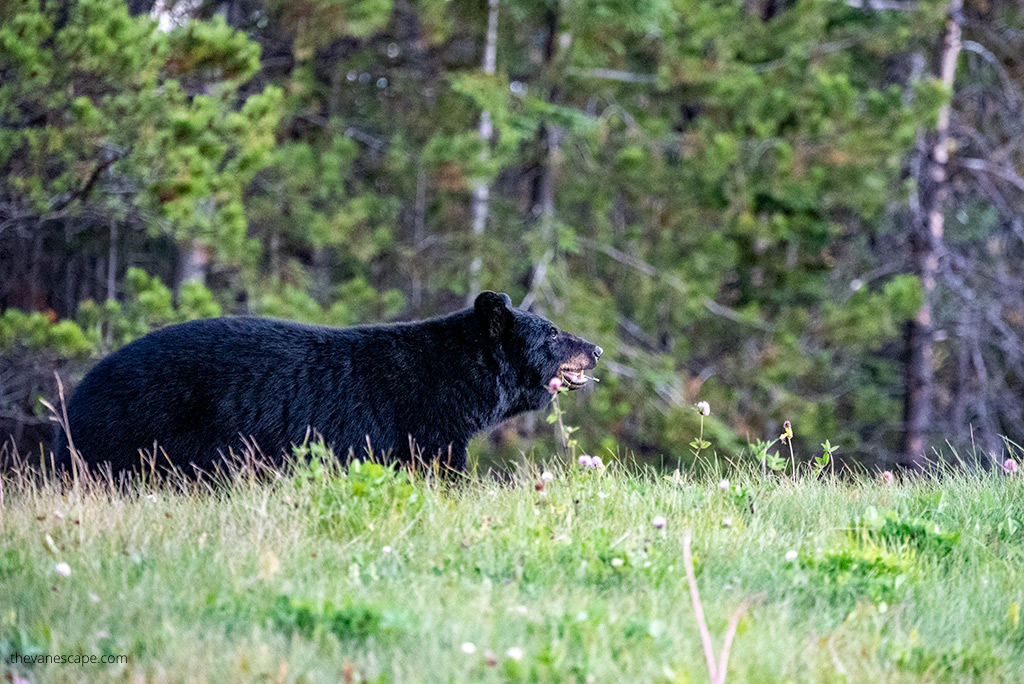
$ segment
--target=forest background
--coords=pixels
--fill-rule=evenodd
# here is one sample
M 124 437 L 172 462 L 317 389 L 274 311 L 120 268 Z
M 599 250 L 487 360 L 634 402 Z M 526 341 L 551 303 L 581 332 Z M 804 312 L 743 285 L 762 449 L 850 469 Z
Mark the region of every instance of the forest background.
M 701 421 L 692 404 L 707 400 L 714 411 L 703 427 L 721 456 L 739 457 L 748 443 L 771 442 L 791 420 L 796 457 L 810 459 L 828 439 L 840 458 L 864 464 L 919 466 L 937 451 L 1000 455 L 1007 439 L 1024 444 L 1024 10 L 1010 0 L 533 0 L 1 0 L 0 9 L 0 429 L 6 452 L 38 453 L 53 433 L 41 400 L 56 399 L 55 370 L 71 388 L 94 360 L 156 327 L 201 316 L 249 314 L 336 325 L 426 317 L 459 309 L 480 289 L 495 289 L 604 347 L 597 389 L 563 403 L 585 449 L 674 466 L 687 460 Z M 526 416 L 477 441 L 470 451 L 489 463 L 554 444 L 555 436 L 542 418 Z

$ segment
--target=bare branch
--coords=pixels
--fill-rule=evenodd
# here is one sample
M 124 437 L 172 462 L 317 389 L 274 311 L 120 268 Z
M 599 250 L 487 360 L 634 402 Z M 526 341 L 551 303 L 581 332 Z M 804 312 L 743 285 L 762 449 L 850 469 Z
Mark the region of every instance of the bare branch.
M 622 251 L 610 245 L 599 243 L 591 239 L 580 237 L 579 242 L 603 253 L 619 263 L 630 267 L 649 277 L 661 279 L 674 289 L 684 295 L 689 294 L 689 289 L 681 279 L 671 274 L 665 273 L 653 265 L 639 258 Z M 735 310 L 716 302 L 707 297 L 702 304 L 711 313 L 741 324 L 748 325 L 762 331 L 770 331 L 769 326 L 761 321 L 752 320 Z
M 718 670 L 715 660 L 713 646 L 705 618 L 703 606 L 700 598 L 695 576 L 691 547 L 692 535 L 690 530 L 685 530 L 683 537 L 683 562 L 693 608 L 696 619 L 702 647 L 706 660 L 706 665 L 712 684 L 716 684 L 720 681 L 718 675 Z
M 741 604 L 734 613 L 731 618 L 724 639 L 722 649 L 719 655 L 718 672 L 719 678 L 719 682 L 724 684 L 728 661 L 729 652 L 734 638 L 737 631 L 740 620 L 752 604 L 752 600 L 748 599 Z
M 858 38 L 847 38 L 829 43 L 825 43 L 810 50 L 808 54 L 808 58 L 812 58 L 845 50 L 857 44 Z M 779 68 L 790 62 L 793 58 L 789 56 L 759 64 L 753 65 L 754 72 L 761 73 Z
M 637 375 L 636 371 L 632 368 L 623 364 L 618 363 L 614 361 L 609 360 L 607 361 L 602 361 L 603 366 L 613 375 L 635 379 Z
M 1011 168 L 1003 166 L 999 167 L 994 166 L 984 159 L 974 158 L 963 158 L 958 160 L 962 167 L 975 171 L 981 171 L 1002 179 L 1010 183 L 1020 190 L 1024 192 L 1024 179 Z
M 576 68 L 571 68 L 567 70 L 570 75 L 585 78 L 615 81 L 634 84 L 642 84 L 653 85 L 657 83 L 657 76 L 653 74 L 644 74 L 604 68 L 592 68 L 588 69 Z
M 621 264 L 626 265 L 648 276 L 662 278 L 676 289 L 685 294 L 686 289 L 681 280 L 673 276 L 663 275 L 659 269 L 645 261 L 622 251 L 612 246 L 587 238 L 578 238 L 582 244 L 602 252 Z
M 752 320 L 742 314 L 736 310 L 716 302 L 710 298 L 706 298 L 703 303 L 705 309 L 714 314 L 739 324 L 748 325 L 756 329 L 767 332 L 771 329 L 765 322 L 758 320 Z
M 859 9 L 880 10 L 903 11 L 909 12 L 918 10 L 918 3 L 908 0 L 845 0 L 848 7 Z
M 1007 72 L 1005 68 L 997 56 L 978 42 L 971 40 L 964 40 L 960 43 L 962 49 L 979 55 L 995 69 L 1003 85 L 1004 89 L 1011 97 L 1014 104 L 1020 103 L 1022 99 L 1020 88 L 1015 84 Z
M 353 127 L 348 127 L 345 131 L 346 136 L 361 142 L 369 146 L 375 150 L 383 149 L 386 145 L 385 141 Z
M 108 150 L 104 149 L 105 156 L 95 167 L 89 177 L 80 188 L 69 193 L 51 206 L 51 210 L 56 213 L 65 209 L 71 205 L 76 199 L 85 199 L 89 194 L 103 172 L 107 169 L 124 155 L 124 150 Z

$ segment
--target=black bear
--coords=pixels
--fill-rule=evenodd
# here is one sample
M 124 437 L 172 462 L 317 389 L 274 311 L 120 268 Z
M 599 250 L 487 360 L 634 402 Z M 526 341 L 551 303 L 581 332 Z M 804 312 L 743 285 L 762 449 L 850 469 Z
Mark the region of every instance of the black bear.
M 75 448 L 89 464 L 110 464 L 115 472 L 138 468 L 144 451 L 154 455 L 158 464 L 210 471 L 227 455 L 255 445 L 261 455 L 276 462 L 283 452 L 315 430 L 337 454 L 362 453 L 368 447 L 393 459 L 436 458 L 455 469 L 464 469 L 467 443 L 473 435 L 520 413 L 544 407 L 550 399 L 548 384 L 556 376 L 571 390 L 584 386 L 603 349 L 561 330 L 545 318 L 513 307 L 508 295 L 485 291 L 476 298 L 474 306 L 446 316 L 417 322 L 346 328 L 321 327 L 269 319 L 227 318 L 199 320 L 163 328 L 134 341 L 97 364 L 77 388 L 68 405 L 68 421 Z

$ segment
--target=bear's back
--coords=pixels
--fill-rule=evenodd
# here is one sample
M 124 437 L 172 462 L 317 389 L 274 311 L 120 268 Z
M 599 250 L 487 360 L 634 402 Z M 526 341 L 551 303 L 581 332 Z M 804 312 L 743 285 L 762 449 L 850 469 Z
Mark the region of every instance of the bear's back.
M 256 445 L 274 460 L 290 440 L 299 440 L 318 409 L 315 385 L 325 374 L 336 384 L 344 387 L 348 355 L 336 353 L 339 348 L 358 353 L 373 333 L 368 329 L 332 329 L 268 319 L 220 318 L 199 320 L 162 328 L 133 342 L 102 360 L 85 378 L 72 397 L 68 409 L 76 448 L 88 462 L 110 462 L 116 472 L 139 464 L 139 449 L 152 450 L 154 442 L 172 462 L 180 464 L 183 454 L 198 467 L 209 467 L 228 448 L 240 451 L 247 443 Z

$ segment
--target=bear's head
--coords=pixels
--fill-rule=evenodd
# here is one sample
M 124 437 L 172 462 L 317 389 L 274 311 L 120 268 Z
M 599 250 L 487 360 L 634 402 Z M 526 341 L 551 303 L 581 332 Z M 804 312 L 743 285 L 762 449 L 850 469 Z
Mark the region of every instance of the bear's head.
M 552 378 L 558 377 L 567 389 L 574 390 L 585 386 L 588 381 L 585 371 L 594 369 L 603 349 L 581 338 L 561 330 L 546 318 L 514 307 L 508 295 L 503 293 L 483 292 L 475 300 L 474 309 L 485 335 L 498 353 L 494 355 L 502 364 L 500 382 L 513 398 L 514 410 L 536 410 L 544 407 L 550 400 L 548 385 Z

